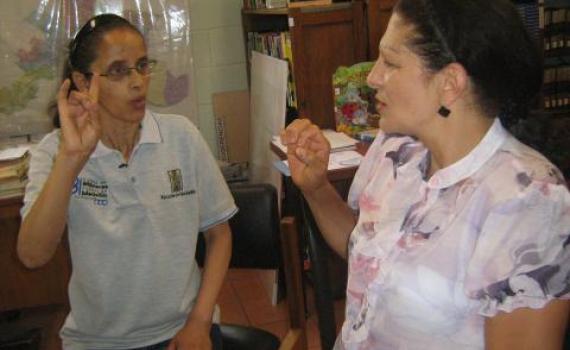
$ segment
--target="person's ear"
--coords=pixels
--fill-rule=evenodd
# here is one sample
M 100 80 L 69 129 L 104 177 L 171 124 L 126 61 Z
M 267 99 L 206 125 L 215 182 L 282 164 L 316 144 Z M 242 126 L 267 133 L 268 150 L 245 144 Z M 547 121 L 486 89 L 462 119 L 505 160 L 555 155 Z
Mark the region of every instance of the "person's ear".
M 74 84 L 80 92 L 87 92 L 89 88 L 89 82 L 85 75 L 77 71 L 73 71 L 71 75 L 72 80 Z
M 460 98 L 465 96 L 468 86 L 469 79 L 468 74 L 464 67 L 458 63 L 450 63 L 441 71 L 442 77 L 441 93 L 440 95 L 442 100 L 440 101 L 441 105 L 449 107 L 453 105 Z

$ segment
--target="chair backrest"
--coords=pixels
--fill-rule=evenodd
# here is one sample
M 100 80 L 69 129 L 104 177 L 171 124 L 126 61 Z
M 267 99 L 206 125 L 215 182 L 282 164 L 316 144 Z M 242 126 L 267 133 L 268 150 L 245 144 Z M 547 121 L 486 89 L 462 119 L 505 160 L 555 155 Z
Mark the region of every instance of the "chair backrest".
M 222 336 L 225 348 L 236 349 L 258 349 L 303 350 L 307 349 L 306 328 L 301 262 L 298 235 L 295 221 L 291 216 L 280 220 L 278 209 L 278 202 L 276 189 L 272 185 L 266 184 L 242 184 L 230 186 L 231 191 L 239 211 L 229 222 L 232 232 L 232 255 L 229 267 L 236 268 L 277 269 L 283 269 L 286 284 L 290 328 L 280 345 L 278 338 L 267 332 L 257 328 L 232 325 L 221 325 Z M 203 266 L 205 254 L 205 240 L 200 233 L 196 254 L 198 265 Z
M 229 267 L 238 268 L 277 269 L 282 267 L 280 235 L 280 222 L 277 204 L 277 196 L 276 189 L 268 184 L 242 184 L 230 186 L 231 191 L 239 211 L 229 222 L 232 232 L 232 255 Z M 200 235 L 196 252 L 197 261 L 202 267 L 205 251 L 205 243 L 202 235 Z

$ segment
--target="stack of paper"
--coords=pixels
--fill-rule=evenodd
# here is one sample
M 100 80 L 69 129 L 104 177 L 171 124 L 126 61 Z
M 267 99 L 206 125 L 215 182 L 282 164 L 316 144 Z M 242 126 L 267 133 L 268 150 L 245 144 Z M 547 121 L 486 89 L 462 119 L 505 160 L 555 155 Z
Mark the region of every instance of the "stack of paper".
M 350 137 L 342 132 L 337 132 L 333 130 L 327 129 L 328 130 L 323 130 L 323 134 L 329 142 L 331 147 L 331 153 L 336 152 L 348 150 L 354 150 L 356 147 L 356 145 L 359 141 Z M 284 153 L 287 153 L 287 148 L 281 141 L 279 136 L 273 136 L 272 143 L 277 147 Z
M 346 150 L 335 152 L 330 154 L 329 158 L 328 171 L 349 168 L 355 167 L 359 165 L 363 157 L 361 154 L 353 150 Z M 275 168 L 280 171 L 284 175 L 291 176 L 289 165 L 287 160 L 281 160 L 279 161 L 275 161 L 274 164 Z
M 29 163 L 30 146 L 26 145 L 22 146 L 11 147 L 0 151 L 0 198 L 5 198 L 22 195 L 24 192 L 27 181 L 27 174 Z

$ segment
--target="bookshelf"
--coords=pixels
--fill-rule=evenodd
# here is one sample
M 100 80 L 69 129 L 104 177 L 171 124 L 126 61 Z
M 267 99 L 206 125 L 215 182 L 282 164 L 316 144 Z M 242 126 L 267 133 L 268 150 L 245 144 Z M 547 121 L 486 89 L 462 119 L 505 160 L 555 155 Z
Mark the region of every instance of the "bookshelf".
M 366 3 L 366 15 L 368 34 L 368 61 L 375 61 L 378 56 L 378 46 L 382 36 L 386 30 L 393 8 L 397 1 L 398 0 L 368 0 Z
M 329 5 L 294 8 L 268 9 L 242 9 L 242 20 L 246 52 L 246 57 L 250 58 L 248 39 L 252 33 L 275 33 L 288 32 L 292 57 L 292 83 L 294 87 L 296 104 L 295 108 L 299 116 L 308 118 L 322 128 L 335 128 L 333 105 L 332 75 L 339 65 L 347 66 L 367 60 L 367 47 L 364 2 L 349 2 L 333 3 Z
M 540 12 L 540 35 L 544 56 L 544 82 L 538 110 L 533 112 L 544 121 L 543 132 L 544 141 L 541 150 L 552 161 L 559 167 L 567 179 L 570 177 L 570 0 L 537 0 Z
M 570 1 L 554 0 L 540 0 L 538 3 L 540 11 L 540 23 L 545 70 L 544 85 L 541 107 L 545 109 L 570 113 Z
M 567 180 L 570 176 L 570 14 L 570 0 L 513 0 L 520 12 L 526 25 L 538 41 L 544 55 L 544 82 L 534 108 L 527 119 L 521 120 L 510 128 L 514 135 L 527 144 L 541 152 L 555 164 L 564 174 Z
M 10 338 L 15 340 L 17 335 L 29 335 L 37 332 L 41 333 L 39 341 L 39 349 L 61 349 L 61 342 L 58 333 L 69 311 L 67 287 L 71 272 L 71 266 L 67 236 L 65 235 L 50 261 L 44 266 L 38 269 L 28 269 L 19 260 L 16 253 L 17 238 L 21 220 L 19 211 L 22 205 L 22 196 L 0 199 L 0 265 L 0 276 L 2 276 L 2 288 L 0 288 L 0 343 Z M 34 347 L 28 343 L 33 339 L 29 336 L 21 338 L 23 348 Z M 0 349 L 11 348 L 8 344 L 0 344 Z

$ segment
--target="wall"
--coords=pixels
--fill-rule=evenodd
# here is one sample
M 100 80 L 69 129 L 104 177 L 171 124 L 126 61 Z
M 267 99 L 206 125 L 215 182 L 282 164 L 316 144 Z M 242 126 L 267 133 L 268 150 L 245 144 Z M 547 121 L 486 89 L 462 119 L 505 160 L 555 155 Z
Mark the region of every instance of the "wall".
M 217 148 L 214 125 L 214 119 L 212 103 L 212 94 L 217 92 L 247 89 L 246 65 L 243 36 L 241 24 L 241 10 L 242 0 L 188 0 L 191 13 L 190 17 L 191 37 L 194 60 L 194 85 L 197 92 L 199 120 L 199 126 L 202 134 L 210 146 L 214 154 L 217 155 Z

